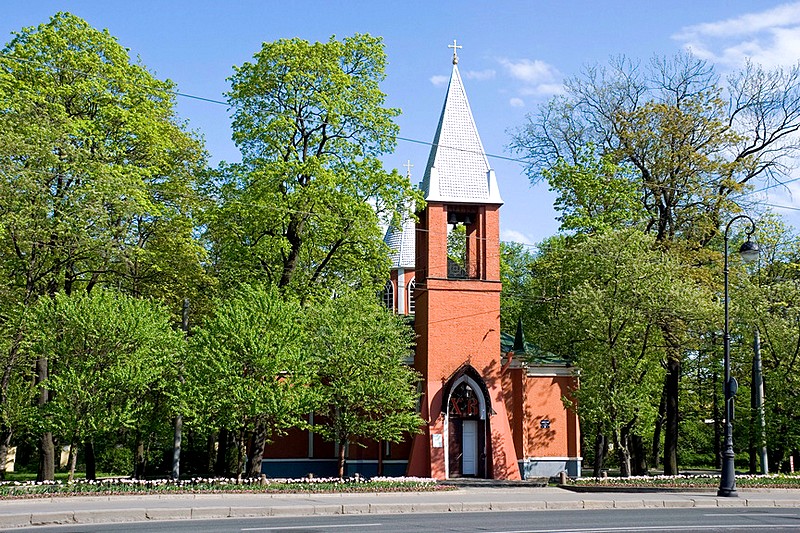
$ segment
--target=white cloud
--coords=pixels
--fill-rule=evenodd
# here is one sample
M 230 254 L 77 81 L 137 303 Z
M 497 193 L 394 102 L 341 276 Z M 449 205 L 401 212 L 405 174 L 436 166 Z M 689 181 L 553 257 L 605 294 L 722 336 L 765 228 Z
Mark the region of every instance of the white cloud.
M 487 69 L 479 71 L 472 70 L 464 72 L 464 77 L 471 80 L 483 81 L 495 78 L 496 74 L 496 71 L 492 69 Z
M 514 97 L 509 100 L 509 104 L 513 107 L 525 107 L 525 102 L 520 98 Z
M 519 96 L 531 96 L 537 98 L 545 98 L 562 93 L 564 89 L 561 83 L 562 75 L 555 67 L 541 60 L 522 59 L 512 60 L 505 58 L 499 58 L 498 61 L 512 78 L 523 83 L 515 89 Z M 512 98 L 509 103 L 513 106 L 518 107 L 524 102 L 521 98 Z
M 550 83 L 559 78 L 560 74 L 556 68 L 541 60 L 520 59 L 522 60 L 513 61 L 502 57 L 499 61 L 506 69 L 512 77 L 529 84 L 533 84 Z
M 527 245 L 535 245 L 532 239 L 523 233 L 512 229 L 502 229 L 501 232 L 501 240 L 505 242 L 510 242 L 519 243 Z
M 523 96 L 547 97 L 563 93 L 565 89 L 562 83 L 551 83 L 549 84 L 544 84 L 528 87 L 524 87 L 518 91 Z
M 747 13 L 737 17 L 714 22 L 710 22 L 684 27 L 672 37 L 680 42 L 697 56 L 728 67 L 738 67 L 748 58 L 767 67 L 794 64 L 800 55 L 800 2 L 792 2 L 762 11 Z
M 435 86 L 441 86 L 445 84 L 449 81 L 449 77 L 447 76 L 439 75 L 435 75 L 430 78 L 429 79 L 431 83 Z

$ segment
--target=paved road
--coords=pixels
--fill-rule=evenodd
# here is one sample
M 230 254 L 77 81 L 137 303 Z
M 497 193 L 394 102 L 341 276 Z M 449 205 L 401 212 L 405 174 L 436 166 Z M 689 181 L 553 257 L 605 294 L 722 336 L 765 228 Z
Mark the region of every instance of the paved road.
M 376 516 L 405 513 L 437 513 L 448 522 L 447 513 L 518 511 L 625 509 L 717 509 L 800 508 L 800 491 L 775 489 L 740 491 L 738 498 L 718 498 L 715 492 L 578 493 L 556 488 L 500 487 L 464 487 L 453 491 L 410 493 L 332 494 L 219 494 L 92 497 L 57 497 L 27 500 L 12 500 L 0 502 L 0 526 L 3 530 L 28 526 L 176 520 L 202 520 L 228 518 L 290 517 L 324 515 L 363 515 Z

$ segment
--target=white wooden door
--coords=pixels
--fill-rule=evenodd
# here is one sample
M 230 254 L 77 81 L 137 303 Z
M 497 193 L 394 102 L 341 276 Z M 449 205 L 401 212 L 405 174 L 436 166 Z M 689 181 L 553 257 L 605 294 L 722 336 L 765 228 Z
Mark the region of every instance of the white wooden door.
M 478 463 L 478 442 L 477 428 L 478 422 L 475 420 L 464 420 L 462 428 L 462 475 L 476 475 Z

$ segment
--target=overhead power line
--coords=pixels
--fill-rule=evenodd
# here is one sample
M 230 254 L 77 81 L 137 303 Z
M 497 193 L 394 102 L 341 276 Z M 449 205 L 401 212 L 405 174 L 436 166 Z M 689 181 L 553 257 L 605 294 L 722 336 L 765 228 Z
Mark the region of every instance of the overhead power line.
M 401 136 L 397 136 L 396 140 L 417 144 L 454 150 L 469 153 L 484 155 L 488 158 L 507 161 L 525 165 L 530 164 L 528 160 L 472 150 L 464 148 L 444 145 L 427 141 Z M 88 73 L 77 69 L 57 66 L 0 52 L 0 58 L 43 67 L 53 70 L 70 72 L 84 76 L 111 82 L 109 78 L 96 74 Z M 217 99 L 192 94 L 170 89 L 162 89 L 162 91 L 175 96 L 225 106 L 229 108 L 237 107 L 228 102 Z M 766 191 L 773 188 L 795 182 L 800 181 L 800 177 L 792 179 L 760 188 L 755 190 L 742 192 L 732 196 L 733 199 Z M 762 201 L 754 201 L 755 204 L 781 209 L 800 211 L 800 207 L 777 205 Z M 663 186 L 662 189 L 679 190 L 679 188 Z

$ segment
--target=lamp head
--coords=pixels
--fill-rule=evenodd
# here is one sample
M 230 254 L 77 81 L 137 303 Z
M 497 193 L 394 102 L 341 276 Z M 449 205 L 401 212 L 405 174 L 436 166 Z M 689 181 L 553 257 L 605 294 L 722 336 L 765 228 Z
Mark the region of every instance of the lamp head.
M 754 242 L 752 242 L 748 237 L 748 240 L 742 244 L 739 250 L 740 257 L 741 257 L 743 262 L 747 263 L 751 263 L 755 261 L 759 258 L 760 251 L 758 245 Z

